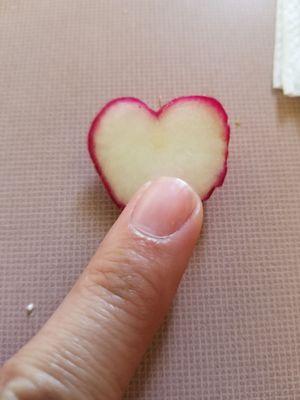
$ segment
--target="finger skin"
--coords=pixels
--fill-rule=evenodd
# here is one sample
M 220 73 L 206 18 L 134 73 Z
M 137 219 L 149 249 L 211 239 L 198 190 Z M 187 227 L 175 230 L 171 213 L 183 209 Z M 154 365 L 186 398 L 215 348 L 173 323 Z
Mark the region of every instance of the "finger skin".
M 143 355 L 169 307 L 198 237 L 202 226 L 203 212 L 201 201 L 195 197 L 193 209 L 187 219 L 183 220 L 182 215 L 187 212 L 187 201 L 192 191 L 184 182 L 171 178 L 163 178 L 158 181 L 142 187 L 129 203 L 97 250 L 94 256 L 62 304 L 36 336 L 5 364 L 0 372 L 0 400 L 58 400 L 62 399 L 111 400 L 121 399 L 125 389 Z M 147 223 L 152 230 L 163 232 L 168 228 L 164 221 L 173 213 L 178 221 L 172 220 L 172 228 L 175 232 L 158 236 L 148 232 L 139 222 L 144 219 L 144 209 L 140 204 L 146 202 L 151 211 L 147 215 Z M 165 203 L 170 197 L 170 193 L 159 199 L 162 205 L 158 212 L 153 204 L 158 202 L 159 192 L 168 193 L 166 188 L 182 184 L 180 195 L 172 193 L 172 202 L 166 207 Z M 162 213 L 167 217 L 159 216 L 154 214 Z

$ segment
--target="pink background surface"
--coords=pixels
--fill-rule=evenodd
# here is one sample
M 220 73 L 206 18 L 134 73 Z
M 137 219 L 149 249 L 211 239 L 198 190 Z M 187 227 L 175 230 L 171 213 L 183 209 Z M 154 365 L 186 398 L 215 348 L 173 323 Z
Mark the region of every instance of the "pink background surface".
M 86 134 L 89 124 L 101 106 L 113 97 L 137 96 L 153 107 L 158 107 L 159 97 L 164 102 L 181 95 L 202 94 L 217 97 L 228 111 L 232 126 L 228 176 L 222 189 L 217 190 L 207 204 L 204 232 L 182 282 L 172 310 L 154 341 L 126 395 L 126 399 L 257 400 L 300 399 L 300 100 L 286 98 L 271 89 L 275 10 L 274 0 L 0 0 L 0 265 L 0 361 L 4 361 L 32 336 L 55 309 L 69 290 L 118 214 L 98 180 L 86 148 Z M 36 311 L 29 319 L 24 308 L 33 301 Z

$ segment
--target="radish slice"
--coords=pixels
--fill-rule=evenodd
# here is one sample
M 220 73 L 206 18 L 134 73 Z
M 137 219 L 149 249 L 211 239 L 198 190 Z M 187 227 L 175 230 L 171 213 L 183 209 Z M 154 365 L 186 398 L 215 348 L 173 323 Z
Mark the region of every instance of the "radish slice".
M 208 199 L 215 188 L 222 185 L 227 171 L 227 163 L 229 136 L 230 131 L 227 114 L 220 103 L 213 98 L 201 96 L 189 96 L 175 99 L 165 105 L 158 111 L 153 110 L 140 100 L 133 98 L 119 98 L 111 101 L 98 113 L 91 126 L 88 138 L 89 151 L 97 171 L 110 195 L 118 206 L 124 207 L 141 185 L 150 180 L 163 176 L 172 176 L 180 178 L 190 184 L 203 200 Z

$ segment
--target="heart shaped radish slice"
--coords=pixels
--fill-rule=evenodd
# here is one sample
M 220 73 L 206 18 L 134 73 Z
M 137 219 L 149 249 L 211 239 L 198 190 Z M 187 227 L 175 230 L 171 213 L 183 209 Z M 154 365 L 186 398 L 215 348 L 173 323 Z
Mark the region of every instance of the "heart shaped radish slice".
M 119 98 L 108 103 L 98 114 L 92 124 L 89 132 L 88 143 L 90 155 L 103 182 L 113 200 L 121 207 L 127 204 L 130 199 L 140 186 L 146 182 L 162 176 L 172 176 L 181 178 L 190 184 L 203 200 L 207 200 L 215 188 L 222 185 L 226 174 L 229 136 L 228 118 L 221 104 L 215 99 L 202 96 L 190 96 L 175 99 L 165 105 L 158 111 L 154 111 L 141 101 L 134 98 Z

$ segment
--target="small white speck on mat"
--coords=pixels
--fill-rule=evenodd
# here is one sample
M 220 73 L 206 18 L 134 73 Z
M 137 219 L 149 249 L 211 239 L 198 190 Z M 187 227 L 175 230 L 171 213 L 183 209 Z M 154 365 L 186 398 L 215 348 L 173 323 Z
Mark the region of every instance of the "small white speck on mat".
M 28 317 L 31 316 L 35 308 L 34 304 L 33 303 L 29 303 L 26 307 L 26 313 Z

